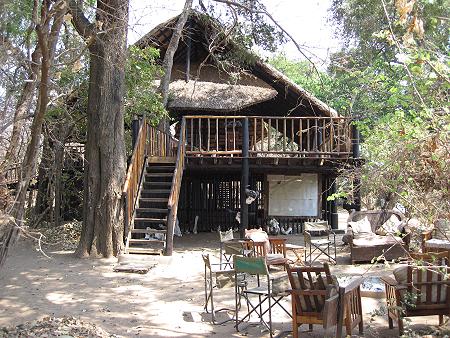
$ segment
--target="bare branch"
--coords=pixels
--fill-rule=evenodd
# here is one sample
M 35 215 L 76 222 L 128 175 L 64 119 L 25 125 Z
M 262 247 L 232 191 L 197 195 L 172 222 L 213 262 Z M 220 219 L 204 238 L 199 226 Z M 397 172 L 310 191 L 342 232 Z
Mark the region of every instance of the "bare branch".
M 262 14 L 268 17 L 272 21 L 274 25 L 278 28 L 293 42 L 297 49 L 306 60 L 311 63 L 314 69 L 317 74 L 322 86 L 324 85 L 322 79 L 321 75 L 315 64 L 303 51 L 301 47 L 289 32 L 288 32 L 274 19 L 272 15 L 265 10 L 256 10 L 243 4 L 237 3 L 233 1 L 227 0 L 213 0 L 213 1 L 226 4 L 225 5 L 238 7 L 247 11 L 251 13 Z
M 160 87 L 159 89 L 162 95 L 163 105 L 167 106 L 170 77 L 173 64 L 173 58 L 176 51 L 178 47 L 179 40 L 181 36 L 182 31 L 187 21 L 192 6 L 193 0 L 186 0 L 185 5 L 183 11 L 178 20 L 173 33 L 168 47 L 165 54 L 163 62 L 164 74 L 163 79 L 162 77 Z
M 68 3 L 69 9 L 72 16 L 72 21 L 74 26 L 77 31 L 84 39 L 89 40 L 95 37 L 96 33 L 96 29 L 94 24 L 89 21 L 85 16 L 82 10 L 79 6 L 77 0 L 69 0 Z

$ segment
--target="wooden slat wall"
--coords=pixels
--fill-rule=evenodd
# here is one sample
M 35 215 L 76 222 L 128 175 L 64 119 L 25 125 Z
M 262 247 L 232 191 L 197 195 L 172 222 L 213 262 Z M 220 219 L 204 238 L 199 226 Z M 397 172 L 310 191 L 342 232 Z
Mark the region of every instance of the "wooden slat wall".
M 180 227 L 183 232 L 187 231 L 192 232 L 194 224 L 195 216 L 199 216 L 197 227 L 198 232 L 211 231 L 216 231 L 219 226 L 223 229 L 227 229 L 239 226 L 235 219 L 236 212 L 240 210 L 240 180 L 237 176 L 221 175 L 217 175 L 209 177 L 204 177 L 185 175 L 182 184 L 178 217 L 180 222 Z M 249 224 L 256 227 L 262 225 L 263 217 L 263 176 L 252 177 L 250 184 L 252 189 L 256 189 L 262 193 L 258 199 L 249 206 Z

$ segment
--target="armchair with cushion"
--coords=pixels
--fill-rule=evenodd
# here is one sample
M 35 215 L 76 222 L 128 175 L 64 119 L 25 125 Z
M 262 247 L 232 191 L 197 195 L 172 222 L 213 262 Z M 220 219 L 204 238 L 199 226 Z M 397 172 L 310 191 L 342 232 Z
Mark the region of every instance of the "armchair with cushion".
M 422 234 L 422 252 L 446 252 L 450 260 L 450 221 L 448 220 L 441 219 L 436 221 L 434 227 L 430 230 Z
M 351 258 L 352 264 L 356 262 L 367 262 L 382 255 L 387 260 L 397 259 L 404 256 L 409 247 L 410 234 L 405 227 L 404 215 L 400 212 L 396 210 L 369 210 L 365 211 L 355 211 L 350 214 L 348 220 L 347 234 L 345 236 L 345 241 L 350 245 Z
M 298 338 L 298 328 L 303 324 L 309 324 L 309 329 L 312 331 L 314 324 L 322 325 L 325 330 L 325 336 L 338 337 L 342 337 L 342 328 L 345 327 L 346 335 L 351 336 L 353 328 L 358 326 L 360 335 L 363 333 L 363 316 L 360 290 L 360 286 L 363 280 L 362 278 L 355 279 L 346 286 L 339 286 L 337 278 L 331 274 L 328 264 L 324 262 L 323 267 L 292 267 L 288 266 L 288 274 L 291 287 L 292 311 L 292 322 L 293 337 Z
M 393 271 L 394 278 L 387 276 L 381 277 L 385 284 L 385 289 L 388 313 L 389 329 L 393 328 L 394 321 L 398 321 L 399 334 L 403 335 L 403 317 L 439 315 L 439 324 L 443 325 L 443 315 L 450 316 L 450 294 L 448 291 L 450 285 L 450 281 L 446 278 L 450 270 L 447 266 L 448 262 L 446 253 L 428 253 L 426 254 L 412 254 L 414 261 L 398 268 Z

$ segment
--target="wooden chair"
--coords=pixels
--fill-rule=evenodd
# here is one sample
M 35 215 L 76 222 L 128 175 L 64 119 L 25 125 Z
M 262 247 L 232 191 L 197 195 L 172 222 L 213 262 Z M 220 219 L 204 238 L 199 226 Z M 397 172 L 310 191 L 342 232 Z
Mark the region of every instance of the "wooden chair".
M 437 220 L 434 225 L 433 229 L 422 233 L 422 252 L 446 252 L 449 260 L 450 258 L 450 221 L 446 220 Z
M 313 324 L 320 324 L 326 329 L 326 336 L 337 337 L 342 337 L 342 326 L 345 325 L 347 335 L 350 335 L 353 328 L 358 325 L 360 334 L 363 334 L 363 321 L 360 292 L 360 285 L 364 279 L 360 278 L 355 280 L 345 287 L 338 287 L 336 278 L 331 275 L 328 264 L 324 263 L 323 267 L 287 267 L 289 279 L 291 285 L 293 332 L 293 337 L 298 338 L 298 327 L 303 324 L 309 324 L 309 329 L 313 330 Z
M 260 321 L 270 331 L 270 337 L 273 337 L 272 320 L 272 308 L 277 304 L 290 316 L 289 311 L 284 308 L 280 301 L 289 294 L 284 290 L 276 290 L 273 286 L 274 278 L 270 275 L 265 258 L 261 256 L 255 257 L 234 256 L 233 259 L 235 270 L 236 279 L 239 273 L 243 274 L 256 275 L 256 285 L 252 285 L 248 284 L 246 288 L 239 289 L 237 285 L 235 287 L 235 317 L 236 321 L 235 325 L 236 331 L 239 331 L 239 325 L 248 319 L 249 320 L 252 313 L 256 313 Z M 242 296 L 246 301 L 248 309 L 247 313 L 243 318 L 239 319 L 240 300 Z M 262 283 L 262 279 L 266 279 L 265 283 Z M 264 317 L 268 313 L 268 319 Z M 267 303 L 267 308 L 263 305 Z
M 253 253 L 255 257 L 264 257 L 268 266 L 280 266 L 284 267 L 289 261 L 286 256 L 286 239 L 269 239 L 269 243 L 271 250 L 270 254 L 267 249 L 267 242 L 261 242 L 250 240 L 246 240 L 244 246 L 246 250 Z
M 388 312 L 389 329 L 392 329 L 394 320 L 398 322 L 399 334 L 403 335 L 403 317 L 439 315 L 439 324 L 443 325 L 443 315 L 450 316 L 450 293 L 448 289 L 450 285 L 450 280 L 444 280 L 444 275 L 450 272 L 450 268 L 447 267 L 448 262 L 447 253 L 438 253 L 413 254 L 413 259 L 419 260 L 394 270 L 395 279 L 388 276 L 381 277 L 385 284 L 386 297 Z

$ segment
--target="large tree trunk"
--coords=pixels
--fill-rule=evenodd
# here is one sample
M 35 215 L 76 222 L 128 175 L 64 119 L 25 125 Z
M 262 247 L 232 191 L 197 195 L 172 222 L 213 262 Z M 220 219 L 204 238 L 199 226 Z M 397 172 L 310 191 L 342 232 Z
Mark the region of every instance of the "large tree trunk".
M 54 58 L 55 49 L 64 15 L 66 11 L 63 6 L 56 8 L 52 8 L 50 1 L 44 0 L 41 7 L 41 13 L 40 24 L 36 26 L 39 47 L 42 55 L 41 62 L 40 75 L 41 79 L 39 87 L 37 104 L 31 128 L 31 137 L 27 147 L 21 170 L 21 176 L 16 189 L 16 200 L 11 215 L 14 220 L 9 223 L 9 229 L 2 239 L 2 245 L 0 249 L 0 267 L 4 262 L 10 247 L 15 241 L 19 232 L 19 227 L 23 225 L 24 220 L 27 191 L 34 173 L 39 146 L 41 135 L 42 127 L 49 100 L 48 96 L 50 75 L 51 66 Z M 50 12 L 53 17 L 53 21 L 51 24 L 51 19 Z M 58 2 L 58 7 L 62 4 Z
M 37 46 L 31 57 L 29 76 L 28 81 L 24 85 L 20 96 L 17 102 L 14 113 L 13 128 L 9 144 L 1 166 L 4 167 L 11 163 L 18 161 L 18 153 L 20 137 L 22 133 L 22 127 L 28 111 L 29 111 L 32 100 L 35 93 L 39 68 L 40 51 L 39 46 Z
M 86 160 L 85 173 L 84 202 L 84 212 L 82 232 L 80 241 L 76 254 L 81 257 L 89 256 L 94 257 L 102 256 L 107 257 L 118 254 L 123 247 L 123 221 L 121 195 L 126 170 L 125 159 L 124 128 L 124 108 L 123 104 L 126 51 L 126 39 L 128 16 L 128 1 L 116 0 L 105 0 L 98 3 L 97 20 L 102 22 L 101 33 L 93 35 L 88 29 L 92 28 L 85 18 L 80 18 L 81 13 L 74 0 L 70 2 L 71 11 L 74 17 L 74 22 L 78 32 L 84 36 L 88 35 L 93 41 L 90 45 L 90 69 L 88 101 L 87 140 L 85 151 Z

